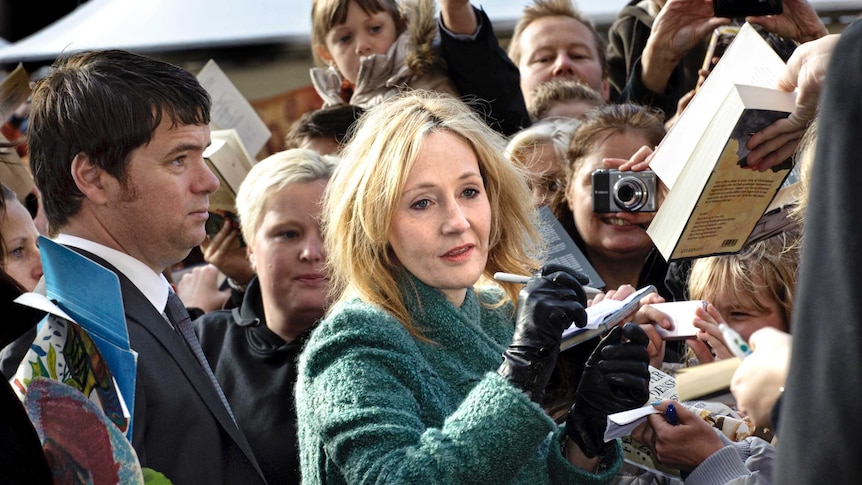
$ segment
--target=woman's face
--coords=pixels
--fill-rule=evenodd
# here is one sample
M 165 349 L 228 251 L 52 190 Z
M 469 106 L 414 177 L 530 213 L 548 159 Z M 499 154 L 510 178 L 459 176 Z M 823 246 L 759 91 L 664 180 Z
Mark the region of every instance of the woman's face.
M 28 291 L 33 291 L 43 274 L 38 243 L 39 234 L 29 213 L 24 206 L 17 201 L 6 199 L 5 217 L 0 217 L 0 231 L 2 235 L 5 252 L 3 260 L 3 268 L 9 275 L 23 286 Z
M 422 282 L 443 292 L 451 303 L 459 307 L 463 302 L 467 289 L 478 281 L 487 264 L 491 216 L 491 209 L 476 156 L 470 145 L 460 137 L 446 132 L 434 132 L 425 138 L 415 164 L 407 178 L 403 193 L 397 206 L 389 232 L 389 242 L 396 257 L 407 270 Z
M 324 267 L 325 255 L 320 227 L 321 200 L 326 184 L 325 179 L 311 182 L 289 184 L 268 199 L 266 209 L 249 250 L 261 287 L 265 311 L 268 316 L 276 312 L 292 321 L 314 322 L 324 314 L 329 281 Z
M 613 258 L 632 256 L 638 253 L 647 253 L 652 247 L 652 241 L 646 233 L 646 227 L 654 217 L 654 213 L 642 212 L 593 213 L 592 182 L 592 174 L 596 169 L 606 168 L 603 163 L 603 158 L 613 158 L 628 159 L 643 145 L 652 146 L 651 142 L 641 133 L 632 131 L 612 135 L 596 146 L 595 150 L 584 159 L 567 187 L 568 204 L 574 215 L 576 228 L 593 257 L 598 256 Z
M 524 153 L 523 158 L 529 172 L 529 182 L 532 193 L 534 206 L 538 208 L 548 204 L 558 189 L 560 177 L 564 177 L 561 166 L 561 159 L 558 155 L 551 141 L 545 141 L 536 145 Z

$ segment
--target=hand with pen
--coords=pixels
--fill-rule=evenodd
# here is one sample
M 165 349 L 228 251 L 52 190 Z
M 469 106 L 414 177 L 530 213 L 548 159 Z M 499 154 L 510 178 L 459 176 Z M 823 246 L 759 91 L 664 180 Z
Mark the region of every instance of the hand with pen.
M 635 428 L 631 435 L 633 439 L 648 447 L 656 459 L 665 465 L 685 471 L 690 471 L 699 465 L 710 456 L 724 447 L 724 443 L 710 424 L 677 402 L 664 401 L 652 404 L 663 414 L 652 414 L 647 417 L 647 421 Z
M 503 354 L 503 362 L 496 372 L 529 395 L 534 402 L 542 403 L 546 385 L 555 367 L 560 348 L 563 330 L 573 324 L 583 328 L 588 320 L 585 312 L 586 296 L 582 287 L 585 277 L 570 268 L 558 265 L 546 265 L 528 281 L 525 287 L 519 293 L 515 332 L 511 343 Z

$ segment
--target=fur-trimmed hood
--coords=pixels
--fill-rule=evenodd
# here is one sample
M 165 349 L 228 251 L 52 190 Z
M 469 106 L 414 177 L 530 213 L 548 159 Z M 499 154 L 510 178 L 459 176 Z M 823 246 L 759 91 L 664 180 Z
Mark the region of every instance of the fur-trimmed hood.
M 437 28 L 435 0 L 405 0 L 399 5 L 407 23 L 407 28 L 396 40 L 386 54 L 376 54 L 361 58 L 356 84 L 347 100 L 342 89 L 344 82 L 343 76 L 333 67 L 326 69 L 312 68 L 310 74 L 315 89 L 324 101 L 324 107 L 346 103 L 368 108 L 406 88 L 435 90 L 458 96 L 458 92 L 447 77 L 445 64 L 439 54 L 439 34 Z

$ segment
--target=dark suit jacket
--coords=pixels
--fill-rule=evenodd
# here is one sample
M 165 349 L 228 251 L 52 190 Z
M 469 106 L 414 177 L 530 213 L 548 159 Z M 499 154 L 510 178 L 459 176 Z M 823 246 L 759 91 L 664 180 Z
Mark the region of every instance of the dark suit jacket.
M 266 483 L 244 434 L 234 423 L 202 367 L 181 338 L 131 281 L 102 259 L 84 251 L 75 249 L 80 253 L 115 272 L 119 278 L 131 346 L 138 354 L 136 389 L 132 442 L 142 465 L 162 473 L 176 485 L 196 483 L 205 484 L 243 484 Z

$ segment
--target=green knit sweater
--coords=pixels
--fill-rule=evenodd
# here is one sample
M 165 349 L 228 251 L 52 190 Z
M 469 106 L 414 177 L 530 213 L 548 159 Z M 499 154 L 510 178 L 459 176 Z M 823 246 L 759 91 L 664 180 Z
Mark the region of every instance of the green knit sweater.
M 583 484 L 609 483 L 621 465 L 621 449 L 618 443 L 603 460 L 600 474 L 594 475 L 571 465 L 561 454 L 560 443 L 564 438 L 563 430 L 523 393 L 494 372 L 502 361 L 501 355 L 514 333 L 512 304 L 491 308 L 503 295 L 498 289 L 469 290 L 461 308 L 454 307 L 440 292 L 413 279 L 417 292 L 405 291 L 414 321 L 434 343 L 425 343 L 413 338 L 399 322 L 378 307 L 356 300 L 339 305 L 317 326 L 300 358 L 296 398 L 298 433 L 303 483 L 352 484 L 376 483 L 397 484 L 489 484 L 518 483 L 536 485 L 548 483 Z

